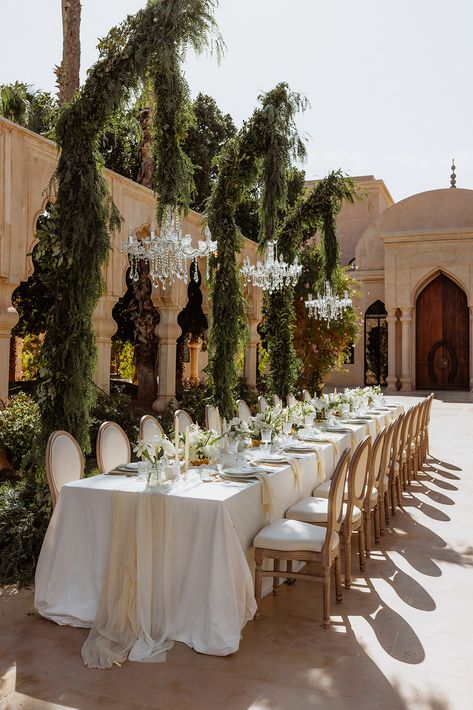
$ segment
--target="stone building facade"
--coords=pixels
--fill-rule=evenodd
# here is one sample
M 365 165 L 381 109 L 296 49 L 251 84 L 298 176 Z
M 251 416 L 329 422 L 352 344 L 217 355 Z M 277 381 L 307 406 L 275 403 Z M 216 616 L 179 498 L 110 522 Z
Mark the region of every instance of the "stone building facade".
M 451 188 L 420 193 L 395 204 L 383 181 L 370 176 L 355 178 L 367 199 L 343 207 L 338 222 L 343 264 L 351 266 L 359 285 L 354 302 L 362 320 L 362 335 L 353 348 L 352 362 L 330 376 L 331 385 L 344 386 L 381 383 L 391 389 L 473 389 L 473 190 Z M 57 149 L 54 143 L 0 117 L 0 400 L 8 394 L 10 338 L 18 317 L 10 299 L 14 291 L 33 271 L 30 254 L 34 245 L 37 219 L 44 211 L 48 199 L 45 192 L 56 166 Z M 120 243 L 126 240 L 129 228 L 144 228 L 152 222 L 155 211 L 155 198 L 151 191 L 110 171 L 105 173 L 113 199 L 123 218 L 122 228 L 113 234 L 110 256 L 104 268 L 105 292 L 95 309 L 94 322 L 98 348 L 98 362 L 94 380 L 108 392 L 110 379 L 111 339 L 117 327 L 112 315 L 113 308 L 126 289 L 127 258 L 120 252 Z M 154 408 L 161 410 L 175 394 L 176 341 L 182 332 L 177 319 L 187 303 L 187 286 L 181 281 L 165 289 L 153 289 L 152 299 L 159 312 L 159 395 Z M 245 375 L 250 383 L 256 383 L 258 330 L 261 319 L 261 290 L 249 287 L 247 291 L 249 340 L 245 355 Z M 191 211 L 184 221 L 183 228 L 196 244 L 203 231 L 201 215 Z M 206 355 L 194 341 L 190 347 L 193 377 L 207 365 Z M 201 265 L 203 310 L 206 315 L 209 311 L 205 266 Z M 241 259 L 248 255 L 254 264 L 256 258 L 256 244 L 246 239 Z

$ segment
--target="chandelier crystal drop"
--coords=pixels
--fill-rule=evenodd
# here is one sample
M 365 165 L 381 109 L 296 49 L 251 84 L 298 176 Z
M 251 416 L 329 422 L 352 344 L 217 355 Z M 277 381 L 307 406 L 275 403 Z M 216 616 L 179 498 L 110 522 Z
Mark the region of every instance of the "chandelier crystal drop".
M 268 241 L 264 256 L 264 262 L 257 261 L 256 265 L 252 265 L 248 257 L 245 258 L 241 271 L 245 279 L 249 283 L 271 293 L 290 285 L 295 286 L 302 271 L 302 266 L 299 264 L 297 256 L 292 265 L 284 261 L 282 255 L 277 255 L 277 245 L 275 240 Z
M 192 259 L 195 263 L 194 278 L 198 282 L 197 257 L 207 257 L 217 250 L 217 241 L 212 241 L 210 231 L 207 226 L 204 231 L 206 239 L 198 241 L 198 247 L 194 248 L 192 244 L 192 237 L 188 234 L 183 236 L 179 216 L 174 212 L 168 212 L 161 226 L 160 233 L 156 236 L 155 227 L 151 225 L 149 237 L 139 239 L 136 234 L 136 230 L 130 229 L 128 240 L 121 245 L 121 251 L 129 256 L 131 279 L 135 282 L 139 280 L 138 262 L 149 262 L 149 273 L 153 287 L 157 288 L 160 283 L 164 290 L 169 283 L 173 283 L 178 279 L 187 283 L 189 276 L 189 263 Z
M 322 291 L 314 299 L 310 293 L 304 305 L 309 309 L 309 316 L 322 320 L 327 321 L 327 325 L 332 320 L 336 320 L 340 318 L 344 310 L 352 305 L 352 301 L 347 292 L 345 291 L 344 296 L 340 297 L 335 294 L 329 281 L 325 281 Z

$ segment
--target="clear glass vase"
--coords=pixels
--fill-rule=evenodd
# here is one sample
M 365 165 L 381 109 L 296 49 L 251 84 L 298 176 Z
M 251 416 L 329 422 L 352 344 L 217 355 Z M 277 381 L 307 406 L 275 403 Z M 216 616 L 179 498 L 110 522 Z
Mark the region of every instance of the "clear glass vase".
M 147 485 L 152 488 L 160 486 L 165 480 L 165 472 L 166 458 L 160 458 L 150 464 Z

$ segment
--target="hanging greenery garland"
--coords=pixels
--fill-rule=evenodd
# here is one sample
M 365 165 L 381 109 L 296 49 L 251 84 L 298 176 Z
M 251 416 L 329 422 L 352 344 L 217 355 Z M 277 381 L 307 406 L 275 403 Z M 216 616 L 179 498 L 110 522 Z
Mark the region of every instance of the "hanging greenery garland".
M 110 231 L 119 227 L 119 217 L 107 189 L 97 148 L 98 137 L 112 114 L 118 109 L 126 91 L 148 72 L 156 75 L 155 87 L 163 111 L 156 111 L 155 128 L 158 144 L 166 153 L 166 170 L 157 170 L 155 189 L 164 202 L 159 205 L 158 218 L 168 204 L 173 207 L 185 204 L 191 177 L 186 178 L 190 167 L 181 156 L 177 128 L 180 124 L 186 92 L 182 90 L 175 95 L 179 62 L 184 45 L 190 45 L 200 51 L 216 28 L 213 16 L 216 0 L 151 0 L 145 8 L 112 30 L 100 46 L 100 58 L 90 71 L 86 82 L 75 100 L 63 112 L 57 124 L 57 143 L 61 150 L 55 177 L 57 188 L 57 243 L 54 249 L 54 259 L 48 279 L 54 294 L 54 303 L 47 317 L 46 334 L 42 354 L 40 397 L 43 445 L 53 429 L 65 429 L 75 436 L 84 450 L 89 450 L 89 413 L 95 397 L 92 379 L 96 358 L 96 351 L 92 320 L 94 309 L 103 290 L 102 269 L 108 253 Z M 180 186 L 186 183 L 186 192 Z
M 260 98 L 261 106 L 244 125 L 236 137 L 227 143 L 218 160 L 218 176 L 209 199 L 207 211 L 210 230 L 218 245 L 217 255 L 212 261 L 211 291 L 212 315 L 209 343 L 210 369 L 214 400 L 223 416 L 230 418 L 234 415 L 234 391 L 237 381 L 236 354 L 242 348 L 246 333 L 245 309 L 237 256 L 243 245 L 243 238 L 235 220 L 236 211 L 243 201 L 248 190 L 260 177 L 262 182 L 261 223 L 261 244 L 274 236 L 279 212 L 285 205 L 287 190 L 287 175 L 293 156 L 303 157 L 305 149 L 294 124 L 295 114 L 307 105 L 300 95 L 289 91 L 287 84 L 282 83 Z
M 358 196 L 356 184 L 339 170 L 331 172 L 327 177 L 319 181 L 311 191 L 300 199 L 286 217 L 280 229 L 278 240 L 278 247 L 286 261 L 292 261 L 304 243 L 318 232 L 321 238 L 323 266 L 322 271 L 324 279 L 331 281 L 339 261 L 339 249 L 336 231 L 336 219 L 344 200 L 352 204 Z M 265 298 L 264 308 L 268 337 L 268 348 L 270 364 L 270 384 L 272 392 L 285 399 L 293 391 L 298 375 L 300 367 L 293 341 L 296 314 L 294 300 L 294 288 L 288 287 Z

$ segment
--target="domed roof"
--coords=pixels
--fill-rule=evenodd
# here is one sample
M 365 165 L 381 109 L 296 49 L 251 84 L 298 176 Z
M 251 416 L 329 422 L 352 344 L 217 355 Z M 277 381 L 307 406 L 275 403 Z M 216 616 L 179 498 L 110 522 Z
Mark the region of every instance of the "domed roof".
M 406 231 L 450 229 L 473 229 L 473 190 L 454 188 L 447 188 L 420 193 L 409 197 L 392 206 L 383 213 L 380 223 L 380 233 Z
M 431 232 L 473 230 L 473 190 L 454 188 L 448 188 L 419 193 L 403 200 L 384 211 L 366 230 L 356 246 L 356 262 L 360 269 L 372 270 L 384 269 L 384 245 L 381 237 L 387 234 L 425 232 Z

